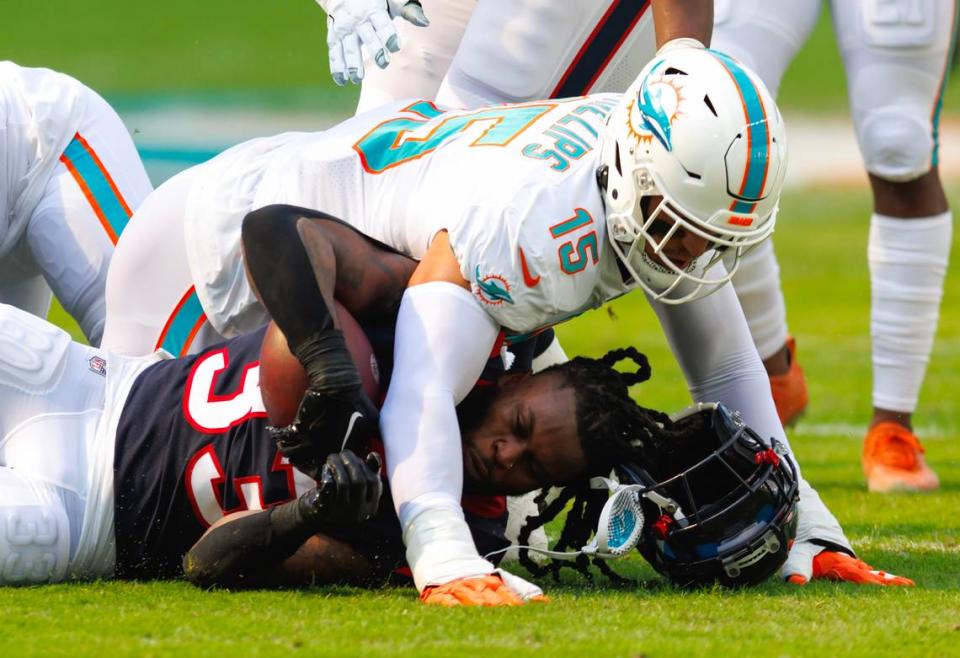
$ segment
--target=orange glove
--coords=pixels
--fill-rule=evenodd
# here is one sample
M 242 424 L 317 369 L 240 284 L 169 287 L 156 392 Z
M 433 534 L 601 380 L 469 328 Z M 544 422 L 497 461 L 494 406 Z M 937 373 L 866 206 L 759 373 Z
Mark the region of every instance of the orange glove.
M 875 569 L 864 562 L 844 553 L 824 550 L 813 558 L 813 579 L 823 579 L 873 585 L 890 586 L 914 586 L 915 582 L 910 579 L 894 575 Z M 788 578 L 789 582 L 799 585 L 804 585 L 807 581 L 803 576 L 794 574 Z
M 425 603 L 431 605 L 458 606 L 506 606 L 521 605 L 525 602 L 520 596 L 504 583 L 500 576 L 495 574 L 483 576 L 458 579 L 442 585 L 425 587 L 419 598 Z M 547 597 L 538 597 L 538 600 L 545 600 Z

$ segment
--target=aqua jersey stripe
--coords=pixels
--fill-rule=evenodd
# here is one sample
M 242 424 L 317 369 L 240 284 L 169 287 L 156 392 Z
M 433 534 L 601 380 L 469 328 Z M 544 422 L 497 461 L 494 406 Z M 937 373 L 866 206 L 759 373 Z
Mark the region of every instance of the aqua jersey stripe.
M 937 167 L 939 158 L 939 126 L 944 94 L 949 80 L 955 51 L 957 45 L 958 11 L 957 2 L 952 2 L 953 7 L 951 41 L 948 51 L 940 87 L 932 118 L 932 128 L 933 150 L 931 164 L 932 167 Z
M 165 333 L 161 338 L 158 346 L 175 356 L 180 356 L 192 338 L 197 326 L 205 317 L 204 312 L 196 292 L 191 288 L 190 294 L 186 296 L 175 311 L 173 316 L 168 322 Z
M 747 156 L 747 165 L 743 183 L 739 195 L 747 199 L 759 199 L 762 195 L 767 173 L 769 158 L 769 134 L 766 113 L 759 92 L 753 81 L 742 67 L 726 54 L 712 50 L 711 51 L 730 73 L 738 89 L 746 111 L 749 136 L 749 150 Z M 755 203 L 740 200 L 731 209 L 737 212 L 752 213 Z
M 76 173 L 86 186 L 93 198 L 93 202 L 99 207 L 95 209 L 102 220 L 107 222 L 117 238 L 121 235 L 130 218 L 123 201 L 119 198 L 112 185 L 98 163 L 77 136 L 75 137 L 63 152 L 63 157 L 67 159 Z

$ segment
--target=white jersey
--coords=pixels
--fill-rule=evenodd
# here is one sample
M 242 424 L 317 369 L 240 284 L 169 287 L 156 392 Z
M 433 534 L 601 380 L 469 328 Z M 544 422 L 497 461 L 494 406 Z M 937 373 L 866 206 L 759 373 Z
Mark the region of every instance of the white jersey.
M 70 77 L 48 69 L 21 67 L 11 62 L 0 62 L 0 257 L 5 256 L 20 238 L 35 208 L 42 197 L 47 181 L 59 158 L 76 133 L 84 115 L 85 104 L 82 84 Z
M 599 135 L 617 95 L 599 95 L 572 99 L 499 106 L 470 111 L 445 111 L 425 101 L 394 104 L 350 120 L 329 131 L 315 134 L 291 133 L 241 144 L 198 168 L 186 207 L 185 235 L 192 278 L 208 319 L 222 335 L 237 333 L 266 317 L 246 284 L 240 252 L 240 225 L 246 213 L 269 204 L 292 204 L 322 211 L 344 220 L 364 234 L 418 260 L 423 256 L 437 232 L 447 230 L 464 278 L 471 283 L 474 296 L 500 325 L 519 335 L 560 322 L 627 291 L 606 240 L 604 209 L 596 177 Z

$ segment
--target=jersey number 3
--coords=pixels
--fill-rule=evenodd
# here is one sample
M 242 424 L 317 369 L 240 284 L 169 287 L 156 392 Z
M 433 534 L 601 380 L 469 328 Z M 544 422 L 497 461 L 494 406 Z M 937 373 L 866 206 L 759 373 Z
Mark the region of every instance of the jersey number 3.
M 186 493 L 198 521 L 206 527 L 225 515 L 236 511 L 263 509 L 270 505 L 294 498 L 298 490 L 293 467 L 277 452 L 269 472 L 281 474 L 286 479 L 287 489 L 285 500 L 264 502 L 264 484 L 261 475 L 230 478 L 230 483 L 211 442 L 192 456 L 185 470 Z M 186 419 L 197 431 L 207 434 L 222 434 L 234 426 L 256 417 L 266 417 L 259 386 L 259 362 L 248 363 L 243 369 L 239 389 L 223 396 L 215 393 L 217 379 L 228 364 L 228 352 L 224 349 L 199 356 L 189 375 L 183 400 L 183 412 Z M 239 505 L 226 510 L 224 487 L 231 485 Z
M 427 101 L 419 101 L 402 110 L 414 114 L 416 118 L 396 118 L 381 123 L 354 144 L 353 148 L 357 153 L 365 170 L 370 173 L 378 174 L 398 165 L 417 159 L 435 150 L 445 142 L 465 131 L 475 123 L 489 126 L 469 146 L 505 146 L 530 125 L 556 105 L 552 103 L 485 108 L 477 111 L 465 113 L 446 113 Z

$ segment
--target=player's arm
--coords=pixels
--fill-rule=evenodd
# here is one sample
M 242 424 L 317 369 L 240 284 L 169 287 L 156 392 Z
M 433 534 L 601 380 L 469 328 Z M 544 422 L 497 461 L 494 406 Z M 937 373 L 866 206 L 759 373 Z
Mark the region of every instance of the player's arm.
M 401 302 L 396 329 L 394 370 L 381 415 L 381 433 L 385 446 L 389 480 L 414 581 L 424 602 L 451 605 L 497 605 L 521 603 L 523 594 L 532 597 L 543 593 L 526 582 L 503 584 L 510 576 L 494 575 L 496 567 L 478 554 L 460 504 L 463 472 L 461 439 L 455 408 L 477 381 L 501 329 L 473 297 L 444 231 L 437 235 L 414 274 Z
M 359 523 L 371 517 L 377 510 L 382 489 L 379 458 L 372 452 L 365 462 L 348 450 L 328 457 L 322 470 L 320 484 L 292 501 L 263 510 L 239 512 L 225 517 L 212 525 L 184 556 L 183 566 L 186 579 L 201 587 L 223 586 L 232 587 L 309 581 L 310 576 L 332 571 L 324 560 L 347 564 L 353 562 L 358 576 L 363 573 L 363 564 L 332 540 L 317 535 L 325 523 Z
M 773 403 L 767 375 L 754 345 L 741 309 L 731 285 L 727 284 L 710 296 L 683 305 L 652 304 L 674 353 L 684 372 L 691 394 L 696 401 L 720 401 L 742 413 L 745 421 L 763 437 L 773 437 L 789 449 L 789 444 Z M 866 572 L 850 565 L 857 562 L 869 571 L 869 567 L 856 559 L 854 552 L 839 523 L 814 490 L 801 475 L 799 481 L 798 529 L 796 539 L 782 571 L 784 577 L 796 582 L 814 577 L 836 577 L 836 573 L 846 573 L 852 581 L 854 571 Z M 888 579 L 882 584 L 905 584 Z M 835 569 L 838 559 L 842 569 Z
M 705 46 L 709 46 L 713 28 L 714 14 L 713 0 L 653 0 L 653 12 L 657 47 L 660 48 L 674 39 L 689 38 L 695 39 Z
M 360 441 L 371 433 L 377 418 L 376 408 L 362 391 L 359 375 L 346 346 L 336 314 L 335 297 L 357 318 L 383 315 L 395 307 L 416 264 L 412 260 L 373 243 L 342 222 L 323 213 L 285 205 L 271 205 L 246 215 L 242 229 L 244 260 L 253 289 L 287 339 L 288 346 L 307 372 L 308 387 L 295 422 L 274 435 L 282 452 L 299 468 L 313 477 L 326 455 L 346 447 L 362 450 Z
M 394 312 L 417 263 L 411 259 L 371 240 L 340 220 L 322 212 L 286 205 L 269 205 L 245 216 L 242 229 L 242 244 L 248 277 L 257 295 L 290 342 L 300 342 L 316 331 L 339 327 L 333 302 L 334 297 L 358 319 L 378 317 Z

